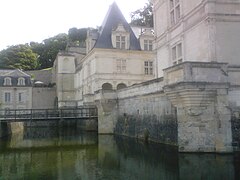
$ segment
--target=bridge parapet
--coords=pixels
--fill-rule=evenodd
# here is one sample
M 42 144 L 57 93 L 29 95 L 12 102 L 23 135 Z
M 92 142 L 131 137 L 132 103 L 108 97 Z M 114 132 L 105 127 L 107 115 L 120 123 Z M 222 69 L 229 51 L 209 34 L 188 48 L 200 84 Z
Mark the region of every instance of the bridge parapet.
M 47 121 L 52 120 L 73 119 L 90 119 L 97 118 L 97 111 L 96 107 L 79 107 L 77 108 L 72 108 L 52 109 L 12 109 L 0 110 L 0 122 L 18 122 L 37 121 Z

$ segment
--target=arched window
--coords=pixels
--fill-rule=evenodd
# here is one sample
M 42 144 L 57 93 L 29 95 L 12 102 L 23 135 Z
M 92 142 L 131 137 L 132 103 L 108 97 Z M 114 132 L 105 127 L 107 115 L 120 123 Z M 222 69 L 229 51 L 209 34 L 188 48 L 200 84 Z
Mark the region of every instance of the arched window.
M 126 84 L 122 83 L 121 83 L 117 85 L 117 90 L 123 89 L 127 87 Z
M 9 86 L 13 83 L 11 83 L 11 78 L 10 77 L 6 77 L 5 79 L 4 77 L 4 84 L 5 86 Z
M 18 78 L 18 85 L 22 86 L 25 85 L 25 79 L 23 78 Z
M 104 83 L 102 86 L 102 90 L 112 90 L 113 89 L 111 84 L 109 83 Z

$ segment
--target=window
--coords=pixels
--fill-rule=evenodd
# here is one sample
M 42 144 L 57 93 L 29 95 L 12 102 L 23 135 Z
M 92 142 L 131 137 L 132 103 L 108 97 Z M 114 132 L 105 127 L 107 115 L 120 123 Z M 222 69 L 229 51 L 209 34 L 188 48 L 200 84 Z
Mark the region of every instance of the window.
M 173 65 L 175 65 L 179 63 L 183 62 L 182 51 L 182 43 L 177 44 L 176 46 L 172 47 L 172 59 Z
M 11 93 L 9 92 L 5 92 L 5 102 L 7 103 L 11 102 Z
M 153 47 L 152 49 L 153 46 L 152 45 L 153 41 L 151 40 L 144 40 L 144 50 L 147 51 L 152 51 Z
M 123 36 L 119 35 L 121 36 L 116 36 L 116 48 L 119 49 L 126 49 L 126 38 L 127 37 Z
M 126 60 L 122 59 L 118 59 L 117 62 L 117 72 L 126 72 Z
M 11 78 L 10 77 L 6 77 L 4 80 L 4 85 L 6 86 L 10 86 L 11 84 Z
M 177 23 L 178 22 L 179 22 L 181 14 L 180 5 L 180 0 L 170 0 L 170 13 L 171 25 L 173 25 Z
M 25 85 L 25 79 L 23 78 L 18 78 L 18 85 L 23 86 L 21 85 Z
M 24 93 L 22 92 L 20 93 L 18 93 L 18 101 L 20 102 L 24 102 Z
M 145 61 L 144 63 L 144 67 L 145 75 L 153 75 L 153 62 L 151 61 Z

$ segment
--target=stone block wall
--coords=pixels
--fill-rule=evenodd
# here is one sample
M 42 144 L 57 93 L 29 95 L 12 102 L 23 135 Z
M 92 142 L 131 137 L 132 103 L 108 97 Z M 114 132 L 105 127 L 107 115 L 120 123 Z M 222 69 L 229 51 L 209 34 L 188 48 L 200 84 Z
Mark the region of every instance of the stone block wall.
M 22 132 L 23 132 L 24 126 L 23 128 L 23 123 L 19 122 L 10 123 L 2 122 L 0 124 L 0 138 L 3 137 L 4 137 L 15 134 Z
M 98 108 L 98 134 L 117 134 L 140 139 L 148 141 L 153 141 L 168 144 L 177 145 L 177 125 L 176 110 L 171 104 L 163 92 L 162 88 L 163 84 L 163 78 L 159 78 L 157 79 L 138 84 L 121 90 L 109 92 L 98 92 L 98 94 L 95 94 L 95 102 Z
M 32 91 L 32 108 L 35 109 L 53 109 L 55 105 L 56 97 L 56 88 L 37 87 L 36 87 L 34 87 Z
M 146 141 L 148 140 L 162 143 L 169 144 L 177 145 L 177 120 L 176 116 L 175 109 L 171 104 L 163 93 L 154 94 L 143 96 L 134 97 L 122 99 L 118 100 L 118 110 L 117 121 L 115 126 L 114 133 L 132 137 L 142 139 Z
M 232 88 L 228 95 L 229 102 L 231 111 L 231 115 L 232 131 L 232 144 L 235 151 L 240 151 L 240 93 L 239 86 L 235 86 L 237 87 Z M 239 72 L 237 77 L 237 73 L 235 71 L 236 74 L 235 79 L 239 78 Z M 239 84 L 239 82 L 234 80 L 235 84 Z
M 233 139 L 232 141 L 233 147 L 235 151 L 239 151 L 240 149 L 240 108 L 236 108 L 232 110 L 232 115 L 231 119 L 232 125 L 232 139 Z

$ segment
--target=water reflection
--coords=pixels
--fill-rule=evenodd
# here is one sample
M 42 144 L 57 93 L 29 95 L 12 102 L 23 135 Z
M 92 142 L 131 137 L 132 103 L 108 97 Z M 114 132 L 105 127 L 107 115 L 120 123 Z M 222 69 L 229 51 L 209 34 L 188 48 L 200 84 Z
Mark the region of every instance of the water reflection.
M 97 179 L 182 179 L 239 179 L 239 154 L 234 155 L 196 154 L 178 154 L 175 148 L 164 146 L 157 144 L 145 144 L 134 140 L 121 137 L 107 136 L 99 136 L 95 133 L 83 133 L 75 129 L 45 129 L 47 128 L 35 129 L 31 128 L 25 130 L 24 134 L 5 140 L 0 140 L 0 179 L 88 179 L 92 180 Z

